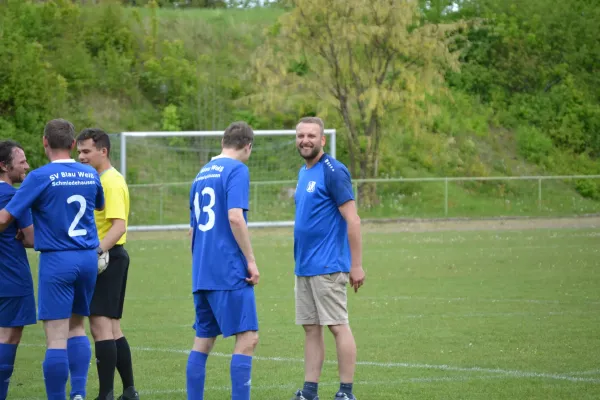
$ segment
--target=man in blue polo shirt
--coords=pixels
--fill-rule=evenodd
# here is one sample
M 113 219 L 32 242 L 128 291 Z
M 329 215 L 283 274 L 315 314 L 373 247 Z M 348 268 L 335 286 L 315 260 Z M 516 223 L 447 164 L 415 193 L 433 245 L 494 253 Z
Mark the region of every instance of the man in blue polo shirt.
M 230 374 L 233 400 L 250 400 L 253 353 L 258 341 L 258 320 L 253 286 L 259 283 L 259 275 L 248 232 L 246 214 L 249 207 L 249 170 L 245 163 L 250 157 L 254 135 L 252 128 L 244 122 L 234 122 L 225 130 L 222 142 L 222 153 L 201 168 L 192 185 L 190 195 L 192 250 L 192 286 L 196 316 L 194 327 L 196 332 L 193 348 L 189 355 L 186 374 L 188 400 L 202 400 L 204 396 L 204 387 L 206 371 L 206 362 L 217 336 L 229 337 L 235 335 L 236 340 L 230 366 Z
M 31 209 L 34 226 L 34 249 L 39 251 L 38 318 L 43 321 L 47 342 L 47 349 L 43 366 L 43 372 L 48 400 L 64 400 L 66 396 L 66 385 L 70 371 L 71 379 L 71 399 L 81 400 L 85 398 L 85 389 L 91 354 L 91 346 L 84 329 L 84 317 L 90 315 L 89 306 L 94 290 L 97 274 L 99 240 L 94 219 L 94 209 L 102 209 L 104 205 L 104 196 L 98 173 L 91 167 L 76 162 L 69 156 L 75 144 L 74 127 L 70 122 L 56 118 L 45 125 L 43 142 L 46 154 L 51 162 L 29 173 L 12 199 L 0 212 L 0 232 L 4 231 L 14 219 L 19 220 Z
M 9 382 L 13 371 L 17 348 L 22 336 L 24 326 L 36 324 L 36 315 L 33 282 L 29 264 L 24 246 L 33 247 L 33 224 L 30 212 L 25 212 L 22 217 L 10 224 L 6 230 L 0 234 L 0 400 L 7 399 Z M 12 198 L 16 191 L 12 185 L 23 181 L 29 167 L 22 147 L 16 142 L 7 140 L 0 142 L 0 208 L 4 207 Z M 22 236 L 21 242 L 16 236 Z
M 306 164 L 300 169 L 295 197 L 296 208 L 294 234 L 296 323 L 305 329 L 305 387 L 297 391 L 293 400 L 318 400 L 318 385 L 325 354 L 323 326 L 327 326 L 335 338 L 339 364 L 340 388 L 334 397 L 338 400 L 355 400 L 352 390 L 356 359 L 356 344 L 348 322 L 346 286 L 349 282 L 356 292 L 364 283 L 365 275 L 362 266 L 362 249 L 360 221 L 355 204 L 350 174 L 344 165 L 324 152 L 325 138 L 323 121 L 315 116 L 301 119 L 296 129 L 296 146 Z

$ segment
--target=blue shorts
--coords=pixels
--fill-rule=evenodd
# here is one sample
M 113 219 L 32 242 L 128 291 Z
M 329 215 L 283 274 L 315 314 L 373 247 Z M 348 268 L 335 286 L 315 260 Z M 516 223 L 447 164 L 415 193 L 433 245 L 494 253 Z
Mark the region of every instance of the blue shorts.
M 30 295 L 13 297 L 0 297 L 0 327 L 6 328 L 13 327 L 19 327 L 36 324 L 37 320 L 36 315 L 35 298 L 33 294 Z
M 55 320 L 68 318 L 73 314 L 89 316 L 90 312 L 89 306 L 93 295 L 97 277 L 98 256 L 95 250 L 78 250 L 71 251 L 41 252 L 39 260 L 38 308 L 39 320 Z
M 258 331 L 258 321 L 254 291 L 252 285 L 245 288 L 234 290 L 198 291 L 194 293 L 194 301 L 196 313 L 196 319 L 193 327 L 196 331 L 196 336 L 200 338 L 210 338 L 219 336 L 221 334 L 225 337 L 248 331 Z

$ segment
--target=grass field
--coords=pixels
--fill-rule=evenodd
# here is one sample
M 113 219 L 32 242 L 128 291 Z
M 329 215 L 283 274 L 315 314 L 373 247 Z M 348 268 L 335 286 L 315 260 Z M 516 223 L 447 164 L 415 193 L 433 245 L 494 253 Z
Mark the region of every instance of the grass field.
M 473 229 L 411 232 L 401 225 L 379 225 L 364 228 L 364 265 L 367 272 L 366 285 L 356 294 L 348 294 L 351 322 L 359 348 L 355 393 L 360 400 L 433 399 L 600 399 L 600 228 L 492 229 Z M 132 259 L 123 327 L 133 351 L 136 382 L 142 399 L 185 399 L 185 372 L 187 352 L 192 343 L 193 306 L 190 293 L 190 259 L 185 232 L 155 233 L 131 233 L 128 248 Z M 261 331 L 253 372 L 253 400 L 287 400 L 303 381 L 303 334 L 294 324 L 292 241 L 291 229 L 251 231 L 262 277 L 261 283 L 256 289 Z M 40 325 L 27 328 L 18 354 L 10 391 L 10 399 L 44 399 L 42 368 L 44 335 Z M 219 340 L 214 355 L 208 361 L 207 400 L 229 399 L 229 358 L 233 340 Z M 321 399 L 332 399 L 338 384 L 333 342 L 329 334 L 326 339 L 327 357 L 320 389 Z M 97 395 L 97 377 L 94 362 L 89 374 L 89 399 Z M 36 254 L 32 254 L 32 268 L 37 269 Z M 122 386 L 117 376 L 116 387 L 119 395 Z

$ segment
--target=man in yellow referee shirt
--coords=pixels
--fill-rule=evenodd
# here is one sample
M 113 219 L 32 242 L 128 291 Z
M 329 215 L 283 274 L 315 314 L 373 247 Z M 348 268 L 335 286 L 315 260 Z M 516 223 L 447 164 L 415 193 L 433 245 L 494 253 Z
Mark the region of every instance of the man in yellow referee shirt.
M 95 342 L 95 351 L 99 381 L 99 400 L 114 400 L 114 381 L 115 369 L 119 372 L 123 385 L 123 393 L 118 400 L 138 400 L 139 396 L 134 386 L 133 372 L 130 348 L 121 330 L 120 321 L 122 316 L 129 263 L 129 255 L 123 246 L 126 241 L 127 224 L 130 204 L 128 188 L 122 175 L 110 163 L 110 138 L 103 130 L 95 128 L 86 128 L 77 137 L 77 146 L 79 154 L 79 161 L 96 169 L 99 175 L 105 196 L 105 207 L 103 211 L 95 211 L 95 220 L 100 241 L 99 253 L 109 251 L 109 263 L 107 269 L 97 277 L 96 287 L 90 305 L 90 329 Z

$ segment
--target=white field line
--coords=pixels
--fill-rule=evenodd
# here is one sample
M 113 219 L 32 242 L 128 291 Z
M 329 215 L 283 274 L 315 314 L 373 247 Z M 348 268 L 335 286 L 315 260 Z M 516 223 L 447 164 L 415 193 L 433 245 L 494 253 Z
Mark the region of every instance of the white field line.
M 556 374 L 514 370 L 508 370 L 496 368 L 470 367 L 461 367 L 446 365 L 425 364 L 417 363 L 405 363 L 393 362 L 387 363 L 368 361 L 357 361 L 356 365 L 363 366 L 367 366 L 387 368 L 428 369 L 461 372 L 471 372 L 495 374 L 506 375 L 521 378 L 539 378 L 570 381 L 573 382 L 583 382 L 600 383 L 600 379 L 590 378 L 575 377 L 563 374 Z M 138 351 L 160 352 L 184 354 L 189 354 L 189 350 L 161 348 L 139 347 L 133 347 L 132 349 Z M 253 360 L 260 361 L 267 361 L 297 363 L 304 363 L 303 359 L 299 358 L 271 357 L 255 356 Z M 230 358 L 231 354 L 213 352 L 211 356 Z M 337 361 L 330 360 L 326 360 L 325 364 L 333 364 L 337 365 Z
M 462 372 L 479 372 L 506 375 L 524 378 L 542 378 L 564 380 L 575 382 L 589 382 L 600 383 L 600 379 L 572 377 L 567 375 L 542 373 L 513 370 L 496 369 L 477 367 L 460 367 L 445 365 L 422 364 L 412 363 L 386 363 L 367 361 L 357 361 L 357 365 L 387 368 L 431 369 Z M 268 361 L 298 363 L 304 363 L 303 359 L 297 358 L 269 357 L 255 356 L 253 360 L 262 361 Z M 169 349 L 138 347 L 134 347 L 133 350 L 142 351 L 176 353 L 189 354 L 189 350 Z M 231 354 L 219 353 L 211 353 L 212 356 L 231 358 Z M 327 360 L 324 363 L 337 365 L 337 361 Z
M 357 361 L 357 365 L 388 368 L 428 369 L 461 372 L 468 372 L 487 373 L 505 375 L 521 378 L 543 378 L 561 380 L 565 380 L 575 382 L 587 382 L 600 383 L 600 379 L 575 377 L 563 374 L 554 374 L 514 370 L 495 369 L 478 367 L 460 367 L 445 365 L 410 363 L 402 363 L 394 362 L 386 363 L 370 361 Z M 155 348 L 149 347 L 132 347 L 133 351 L 156 352 L 189 355 L 190 349 Z M 298 358 L 274 357 L 254 356 L 252 360 L 259 361 L 266 361 L 296 363 L 304 363 L 304 359 Z M 209 354 L 214 357 L 231 358 L 231 354 L 216 352 Z M 45 345 L 39 344 L 25 344 L 23 343 L 19 346 L 30 347 L 45 347 Z M 325 360 L 325 364 L 332 364 L 337 365 L 337 361 L 331 360 Z
M 597 370 L 580 371 L 574 372 L 570 372 L 569 375 L 575 375 L 573 376 L 584 375 L 600 375 L 600 369 L 595 369 Z

